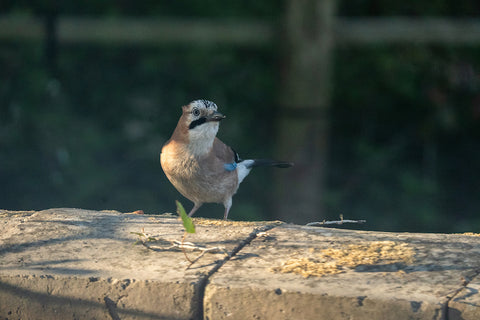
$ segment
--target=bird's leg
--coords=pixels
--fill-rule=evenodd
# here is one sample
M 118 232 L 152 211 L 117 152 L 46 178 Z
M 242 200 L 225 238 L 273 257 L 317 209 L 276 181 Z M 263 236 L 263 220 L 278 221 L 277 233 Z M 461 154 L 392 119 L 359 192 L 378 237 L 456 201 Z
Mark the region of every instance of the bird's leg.
M 202 203 L 194 203 L 194 206 L 188 214 L 189 218 L 190 217 L 202 206 Z
M 231 198 L 224 203 L 225 209 L 224 216 L 224 220 L 227 220 L 229 211 L 232 205 L 232 200 Z

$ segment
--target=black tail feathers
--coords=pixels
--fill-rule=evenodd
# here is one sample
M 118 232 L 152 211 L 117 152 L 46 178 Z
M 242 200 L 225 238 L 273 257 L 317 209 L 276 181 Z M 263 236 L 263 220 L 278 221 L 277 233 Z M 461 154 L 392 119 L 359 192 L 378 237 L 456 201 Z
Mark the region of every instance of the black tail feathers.
M 268 166 L 282 168 L 288 168 L 293 166 L 294 164 L 290 162 L 279 161 L 267 159 L 253 159 L 253 164 L 252 162 L 251 167 L 257 167 Z

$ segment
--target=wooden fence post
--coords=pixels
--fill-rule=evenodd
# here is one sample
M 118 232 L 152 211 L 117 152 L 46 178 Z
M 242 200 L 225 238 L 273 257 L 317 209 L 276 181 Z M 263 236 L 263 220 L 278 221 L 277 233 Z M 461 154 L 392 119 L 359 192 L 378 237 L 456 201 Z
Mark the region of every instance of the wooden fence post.
M 282 111 L 277 124 L 277 143 L 279 147 L 278 156 L 295 162 L 295 166 L 287 171 L 278 172 L 276 182 L 278 199 L 275 217 L 287 221 L 301 223 L 323 218 L 322 206 L 323 194 L 323 179 L 326 168 L 328 129 L 328 116 L 327 109 L 329 105 L 332 61 L 331 56 L 333 45 L 333 33 L 335 14 L 336 0 L 288 0 L 286 10 L 286 18 L 284 32 L 284 50 L 286 54 L 286 63 L 283 76 L 283 88 L 280 103 Z

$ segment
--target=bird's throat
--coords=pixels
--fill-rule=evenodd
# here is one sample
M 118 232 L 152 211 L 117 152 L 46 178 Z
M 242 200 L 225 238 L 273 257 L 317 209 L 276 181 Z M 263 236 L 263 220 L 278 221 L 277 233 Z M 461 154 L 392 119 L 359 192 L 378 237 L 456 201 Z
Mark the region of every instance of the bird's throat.
M 207 122 L 202 125 L 188 131 L 188 135 L 189 141 L 188 146 L 189 152 L 196 156 L 202 156 L 207 154 L 212 150 L 214 140 L 218 131 L 218 122 Z

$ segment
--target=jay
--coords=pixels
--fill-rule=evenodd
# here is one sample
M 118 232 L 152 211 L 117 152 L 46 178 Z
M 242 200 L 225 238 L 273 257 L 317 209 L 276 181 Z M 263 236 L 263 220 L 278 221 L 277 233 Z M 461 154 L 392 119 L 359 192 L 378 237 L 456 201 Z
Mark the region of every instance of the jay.
M 236 152 L 216 137 L 219 127 L 219 122 L 226 117 L 217 110 L 217 104 L 207 100 L 196 100 L 182 107 L 182 114 L 171 137 L 164 145 L 160 155 L 161 166 L 167 177 L 174 187 L 185 197 L 195 204 L 188 215 L 191 216 L 200 208 L 203 203 L 221 203 L 225 206 L 224 217 L 226 221 L 232 204 L 232 198 L 242 181 L 250 172 L 253 167 L 262 166 L 270 166 L 282 168 L 292 167 L 293 163 L 263 159 L 252 159 L 242 160 Z

